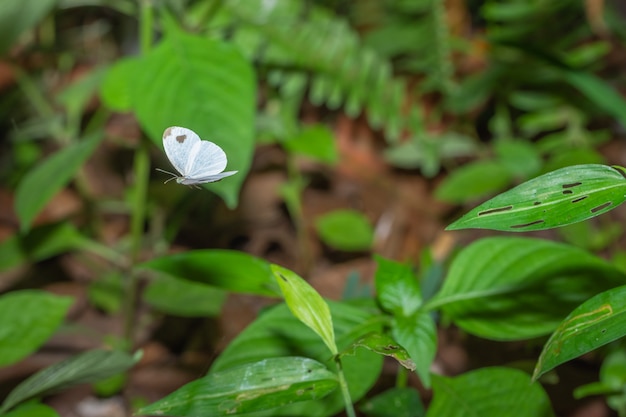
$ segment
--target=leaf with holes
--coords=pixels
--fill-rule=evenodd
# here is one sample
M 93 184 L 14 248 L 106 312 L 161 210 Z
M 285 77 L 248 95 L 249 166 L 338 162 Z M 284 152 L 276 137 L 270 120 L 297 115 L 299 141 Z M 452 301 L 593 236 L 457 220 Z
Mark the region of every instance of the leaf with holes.
M 447 231 L 468 228 L 481 228 L 506 231 L 521 231 L 542 230 L 566 225 L 582 221 L 597 216 L 615 208 L 626 200 L 626 180 L 624 176 L 625 169 L 621 167 L 612 167 L 594 164 L 567 167 L 539 176 L 495 197 L 475 208 L 447 227 Z
M 416 368 L 416 364 L 411 358 L 408 352 L 392 338 L 385 333 L 371 332 L 355 342 L 347 349 L 339 354 L 342 356 L 354 355 L 356 348 L 363 348 L 384 356 L 390 357 L 396 360 L 401 365 L 407 369 L 414 371 Z

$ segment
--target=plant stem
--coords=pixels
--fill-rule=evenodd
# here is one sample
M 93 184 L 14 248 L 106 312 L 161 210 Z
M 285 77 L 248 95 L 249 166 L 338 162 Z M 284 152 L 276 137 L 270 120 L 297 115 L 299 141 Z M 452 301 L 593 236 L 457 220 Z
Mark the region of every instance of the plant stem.
M 338 371 L 339 383 L 344 401 L 346 413 L 347 417 L 356 417 L 356 415 L 347 384 L 339 355 L 335 355 L 335 361 Z
M 294 155 L 288 153 L 287 158 L 287 172 L 290 183 L 294 184 L 298 187 L 297 194 L 297 198 L 286 198 L 287 208 L 295 226 L 298 251 L 299 266 L 303 275 L 308 276 L 311 268 L 312 259 L 309 236 L 304 219 L 302 211 L 302 196 L 305 181 L 297 168 Z
M 124 335 L 128 348 L 132 348 L 132 339 L 136 310 L 136 302 L 139 282 L 137 273 L 133 268 L 141 261 L 141 252 L 143 245 L 143 238 L 146 213 L 146 198 L 150 163 L 147 146 L 143 143 L 140 144 L 135 152 L 134 165 L 133 169 L 134 173 L 135 188 L 133 198 L 131 225 L 131 265 L 126 282 L 125 294 Z
M 126 282 L 124 310 L 124 336 L 127 348 L 132 349 L 132 340 L 136 310 L 136 305 L 139 282 L 138 276 L 134 268 L 140 261 L 143 244 L 144 230 L 146 215 L 146 202 L 150 164 L 148 147 L 142 140 L 135 151 L 133 170 L 135 186 L 132 208 L 130 229 L 131 235 L 131 265 Z M 153 9 L 151 0 L 141 0 L 140 5 L 140 42 L 142 53 L 146 53 L 151 49 L 153 25 Z
M 396 378 L 396 382 L 395 387 L 398 388 L 403 388 L 407 387 L 408 377 L 409 375 L 407 369 L 400 365 L 398 365 L 398 372 Z
M 142 54 L 145 54 L 151 49 L 152 45 L 153 25 L 154 15 L 152 0 L 140 0 L 140 45 Z

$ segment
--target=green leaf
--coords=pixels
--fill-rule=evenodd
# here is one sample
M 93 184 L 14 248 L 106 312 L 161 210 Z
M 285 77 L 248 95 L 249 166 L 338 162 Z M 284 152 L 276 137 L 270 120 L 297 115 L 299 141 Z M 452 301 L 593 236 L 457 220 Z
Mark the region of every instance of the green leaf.
M 315 225 L 316 229 L 324 243 L 336 249 L 346 251 L 355 251 L 366 250 L 370 248 L 373 240 L 373 229 L 367 217 L 358 211 L 350 210 L 337 210 L 326 214 L 317 218 Z
M 626 382 L 626 354 L 622 351 L 613 351 L 603 362 L 600 371 L 600 381 L 587 384 L 577 387 L 573 393 L 573 397 L 576 399 L 592 396 L 604 396 L 606 402 L 609 407 L 617 412 L 619 416 L 626 414 L 626 395 L 622 388 Z
M 426 414 L 419 394 L 415 389 L 409 388 L 392 388 L 365 401 L 359 408 L 360 411 L 369 417 L 422 417 Z
M 156 279 L 151 281 L 143 295 L 144 300 L 153 307 L 162 312 L 178 316 L 188 317 L 217 316 L 220 312 L 227 295 L 225 291 L 203 284 L 167 276 L 161 276 Z
M 517 123 L 519 127 L 528 138 L 539 134 L 565 128 L 570 123 L 571 115 L 571 111 L 566 108 L 559 108 L 558 111 L 553 110 L 547 111 L 544 110 L 531 113 L 527 113 L 518 118 Z
M 626 353 L 622 350 L 616 350 L 607 355 L 602 364 L 600 371 L 600 380 L 616 391 L 621 389 L 626 383 Z
M 441 416 L 452 417 L 500 417 L 504 416 L 527 417 L 554 417 L 548 396 L 540 385 L 531 383 L 530 377 L 523 372 L 516 369 L 492 367 L 469 372 L 457 377 L 451 378 L 433 375 L 433 400 L 430 405 L 426 416 L 431 417 Z
M 542 230 L 579 222 L 599 215 L 613 209 L 626 200 L 626 180 L 619 170 L 606 166 L 589 164 L 568 167 L 539 176 L 497 196 L 475 208 L 447 227 L 446 230 L 454 230 L 466 228 L 482 228 L 507 231 L 519 231 Z
M 127 370 L 133 366 L 139 359 L 132 356 L 125 352 L 119 351 L 92 350 L 80 354 L 50 366 L 36 373 L 25 380 L 9 393 L 2 405 L 3 412 L 28 399 L 54 391 L 59 391 L 75 385 L 99 381 Z
M 9 412 L 1 415 L 4 417 L 60 417 L 58 413 L 52 408 L 48 406 L 43 404 L 33 403 L 27 403 L 19 406 L 15 409 Z
M 49 258 L 64 252 L 80 247 L 84 239 L 74 227 L 70 223 L 46 224 L 35 228 L 25 235 L 15 235 L 8 238 L 0 243 L 0 271 L 5 271 L 29 262 L 34 262 Z
M 100 86 L 104 78 L 105 72 L 105 68 L 95 68 L 88 73 L 82 76 L 68 86 L 55 96 L 56 101 L 64 107 L 66 111 L 68 120 L 68 124 L 73 125 L 78 128 L 80 124 L 80 119 L 86 106 L 94 96 L 94 94 Z
M 608 114 L 616 118 L 622 125 L 626 125 L 626 101 L 616 89 L 603 80 L 592 73 L 580 71 L 562 71 L 564 79 L 588 98 L 592 102 Z
M 60 324 L 72 303 L 72 299 L 68 297 L 61 297 L 37 290 L 22 290 L 5 294 L 0 297 L 0 340 L 0 367 L 17 362 L 30 354 L 40 347 L 54 332 Z
M 18 39 L 22 33 L 32 28 L 51 11 L 57 2 L 56 0 L 3 0 L 2 8 L 0 10 L 0 55 L 5 55 Z
M 575 165 L 596 164 L 606 164 L 606 158 L 593 148 L 589 147 L 567 149 L 563 149 L 563 140 L 555 141 L 556 151 L 545 163 L 542 169 L 542 173 L 545 173 L 559 169 Z
M 436 198 L 446 202 L 459 203 L 472 199 L 482 197 L 488 194 L 494 193 L 507 185 L 511 180 L 511 175 L 505 165 L 497 161 L 478 161 L 463 166 L 455 170 L 446 177 L 437 188 L 435 192 Z
M 334 361 L 320 337 L 296 318 L 293 315 L 285 304 L 281 304 L 264 312 L 231 342 L 212 365 L 211 372 L 217 372 L 236 366 L 268 358 L 295 355 L 308 357 L 324 363 L 329 367 L 334 366 Z M 347 304 L 329 301 L 338 347 L 343 350 L 367 333 L 381 331 L 381 322 L 369 311 L 375 307 L 370 305 L 367 311 Z M 377 380 L 382 368 L 382 356 L 364 349 L 357 349 L 354 355 L 342 356 L 342 364 L 352 400 L 357 401 L 367 393 Z M 270 417 L 292 417 L 297 415 L 328 416 L 336 414 L 345 406 L 340 392 L 336 391 L 323 400 L 306 402 L 261 414 Z
M 386 259 L 380 256 L 375 255 L 377 266 L 375 278 L 375 283 L 377 299 L 382 308 L 397 316 L 409 316 L 415 312 L 422 303 L 422 297 L 418 282 L 411 266 Z
M 626 330 L 623 325 L 626 312 L 626 286 L 621 286 L 601 293 L 583 303 L 571 312 L 561 323 L 554 332 L 544 347 L 535 368 L 533 379 L 537 379 L 543 374 L 561 364 L 589 352 L 626 335 Z
M 238 170 L 239 174 L 229 179 L 208 185 L 208 189 L 220 195 L 231 209 L 237 204 L 239 190 L 250 167 L 254 146 L 255 86 L 254 72 L 250 64 L 233 45 L 204 37 L 187 34 L 176 30 L 170 30 L 159 44 L 135 63 L 136 69 L 126 69 L 131 77 L 132 106 L 141 125 L 157 146 L 161 147 L 163 131 L 170 126 L 182 126 L 193 130 L 203 139 L 216 143 L 224 150 L 228 158 L 227 170 Z
M 610 407 L 620 412 L 626 408 L 626 395 L 621 388 L 626 384 L 626 352 L 621 350 L 617 350 L 610 353 L 603 361 L 600 370 L 599 381 L 579 386 L 574 390 L 573 395 L 575 399 L 578 399 L 590 396 L 599 395 L 604 395 Z
M 196 250 L 159 257 L 139 265 L 140 268 L 149 269 L 165 273 L 177 278 L 190 280 L 209 285 L 228 291 L 247 293 L 268 296 L 280 296 L 280 291 L 276 283 L 268 262 L 242 252 L 225 250 Z
M 132 80 L 134 79 L 136 71 L 141 69 L 140 58 L 134 57 L 127 57 L 116 61 L 115 64 L 108 68 L 103 81 L 100 87 L 100 96 L 104 104 L 113 111 L 124 112 L 129 111 L 133 109 L 132 105 L 133 101 L 132 96 Z
M 538 152 L 532 144 L 526 141 L 512 141 L 508 140 L 495 143 L 494 148 L 497 154 L 499 161 L 509 172 L 514 177 L 525 179 L 537 174 L 541 168 L 542 162 Z
M 393 358 L 404 367 L 412 371 L 416 370 L 416 366 L 414 362 L 410 357 L 409 353 L 392 338 L 385 334 L 372 332 L 355 342 L 347 349 L 343 352 L 340 353 L 341 357 L 354 354 L 355 349 L 359 347 L 367 349 L 380 355 L 388 356 Z
M 509 100 L 512 105 L 517 108 L 526 112 L 541 111 L 550 111 L 562 104 L 562 100 L 557 96 L 546 92 L 532 91 L 518 90 L 510 93 Z
M 332 319 L 328 305 L 315 289 L 295 273 L 278 265 L 272 264 L 271 268 L 280 287 L 287 305 L 293 314 L 303 323 L 313 330 L 322 339 L 333 355 L 338 354 L 333 327 Z
M 309 157 L 323 163 L 334 164 L 338 161 L 338 155 L 335 143 L 335 139 L 332 131 L 325 125 L 318 124 L 303 128 L 299 134 L 287 140 L 283 144 L 287 151 Z
M 598 293 L 622 284 L 625 279 L 624 274 L 607 262 L 583 250 L 567 245 L 539 239 L 502 237 L 480 239 L 462 250 L 453 261 L 441 290 L 424 307 L 431 309 L 439 306 L 443 313 L 457 325 L 469 333 L 496 340 L 520 340 L 539 336 L 552 332 L 568 313 L 581 303 Z
M 35 217 L 45 206 L 51 198 L 69 182 L 79 168 L 91 155 L 103 137 L 100 131 L 90 137 L 61 149 L 27 173 L 17 187 L 15 199 L 15 210 L 20 220 L 22 232 L 29 230 Z
M 263 411 L 299 402 L 323 398 L 336 389 L 338 383 L 335 375 L 322 364 L 312 359 L 298 357 L 267 358 L 257 362 L 210 374 L 202 378 L 189 383 L 162 399 L 137 411 L 140 415 L 189 416 L 226 416 L 258 411 Z
M 424 312 L 420 312 L 408 317 L 396 317 L 392 323 L 392 335 L 395 340 L 407 350 L 415 364 L 417 373 L 425 387 L 429 388 L 431 383 L 430 369 L 436 353 L 437 345 L 437 336 L 435 323 L 429 313 Z

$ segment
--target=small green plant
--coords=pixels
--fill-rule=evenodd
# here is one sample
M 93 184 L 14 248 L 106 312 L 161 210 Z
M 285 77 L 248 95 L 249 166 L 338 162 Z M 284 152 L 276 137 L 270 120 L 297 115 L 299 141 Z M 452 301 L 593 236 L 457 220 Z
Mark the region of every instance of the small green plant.
M 516 416 L 553 415 L 546 395 L 539 384 L 529 384 L 556 366 L 626 335 L 619 321 L 626 305 L 622 300 L 624 273 L 609 263 L 583 250 L 564 244 L 537 239 L 513 237 L 495 237 L 480 240 L 462 250 L 453 260 L 442 287 L 430 298 L 424 299 L 421 286 L 410 266 L 377 257 L 376 303 L 326 302 L 309 286 L 292 272 L 276 266 L 268 266 L 265 275 L 268 288 L 275 278 L 286 301 L 259 317 L 222 353 L 206 377 L 141 410 L 147 414 L 196 416 L 200 411 L 221 416 L 220 407 L 228 406 L 230 412 L 273 410 L 262 415 L 331 415 L 344 406 L 348 415 L 354 415 L 350 401 L 359 401 L 379 375 L 382 355 L 396 358 L 400 378 L 397 387 L 363 403 L 361 410 L 375 409 L 383 403 L 390 407 L 388 415 L 408 415 L 423 408 L 418 396 L 405 391 L 406 372 L 416 371 L 425 386 L 432 386 L 434 398 L 427 411 L 416 415 L 509 415 L 509 407 L 516 403 Z M 479 206 L 454 223 L 449 228 L 479 227 L 513 231 L 546 229 L 589 219 L 616 207 L 626 199 L 626 182 L 622 170 L 600 165 L 584 165 L 561 169 L 527 182 Z M 469 333 L 492 340 L 527 340 L 552 333 L 537 362 L 533 376 L 508 368 L 484 368 L 451 379 L 430 374 L 436 347 L 434 312 Z M 270 366 L 277 366 L 278 377 L 268 389 L 266 374 Z M 170 273 L 181 273 L 186 267 L 177 254 L 179 268 L 166 267 Z M 295 350 L 312 362 L 301 366 L 303 359 L 286 356 Z M 497 404 L 481 401 L 485 394 L 498 395 Z M 283 371 L 284 366 L 300 368 L 300 373 Z M 161 268 L 169 264 L 167 258 L 161 258 Z M 280 364 L 267 357 L 282 357 Z M 223 383 L 229 384 L 230 390 L 223 391 Z
M 285 301 L 266 309 L 220 353 L 205 376 L 140 409 L 137 414 L 178 416 L 233 415 L 326 417 L 340 414 L 373 416 L 554 416 L 540 378 L 569 360 L 623 337 L 625 269 L 572 245 L 525 237 L 489 237 L 464 247 L 446 264 L 424 262 L 419 268 L 376 255 L 375 293 L 359 299 L 326 300 L 296 272 L 235 250 L 200 249 L 171 254 L 169 248 L 198 193 L 150 177 L 150 149 L 162 147 L 162 131 L 169 126 L 189 126 L 224 149 L 237 176 L 206 186 L 232 209 L 250 167 L 256 136 L 268 136 L 286 151 L 287 180 L 280 192 L 297 231 L 305 272 L 310 265 L 302 197 L 307 181 L 296 163 L 300 155 L 331 166 L 338 161 L 332 132 L 321 123 L 302 124 L 299 115 L 305 100 L 333 111 L 342 106 L 349 117 L 361 115 L 386 135 L 384 157 L 396 165 L 434 175 L 449 157 L 475 155 L 481 151 L 468 133 L 427 133 L 414 93 L 419 90 L 443 95 L 434 119 L 442 121 L 444 111 L 462 113 L 489 96 L 495 101 L 489 129 L 495 140 L 485 159 L 452 173 L 439 193 L 461 202 L 550 171 L 480 205 L 449 226 L 449 230 L 478 227 L 517 233 L 571 225 L 608 212 L 626 200 L 624 168 L 593 164 L 570 166 L 573 150 L 583 150 L 582 159 L 598 157 L 591 148 L 606 138 L 603 132 L 590 131 L 588 111 L 566 95 L 536 93 L 557 78 L 583 95 L 592 107 L 624 121 L 624 101 L 587 68 L 607 51 L 604 41 L 585 47 L 566 39 L 568 53 L 561 61 L 520 41 L 534 36 L 522 23 L 531 15 L 531 27 L 549 20 L 574 4 L 572 0 L 542 4 L 488 1 L 483 10 L 494 39 L 494 67 L 480 73 L 477 79 L 457 80 L 450 61 L 457 37 L 451 35 L 442 1 L 388 2 L 391 21 L 362 41 L 347 21 L 308 1 L 268 2 L 258 0 L 198 1 L 154 9 L 151 1 L 117 1 L 114 8 L 138 20 L 140 54 L 91 71 L 57 92 L 43 88 L 35 75 L 15 68 L 20 94 L 33 110 L 14 132 L 17 156 L 10 167 L 20 231 L 0 243 L 0 271 L 70 253 L 85 255 L 96 279 L 88 285 L 89 302 L 108 313 L 121 313 L 124 331 L 101 349 L 88 350 L 44 369 L 17 385 L 2 402 L 0 414 L 57 416 L 37 399 L 76 384 L 101 382 L 100 394 L 122 390 L 125 374 L 142 356 L 134 351 L 140 301 L 160 313 L 186 317 L 216 317 L 229 293 L 243 293 Z M 61 327 L 72 299 L 36 290 L 14 290 L 0 296 L 0 366 L 9 366 L 31 355 Z M 440 325 L 452 325 L 473 336 L 496 341 L 523 341 L 549 336 L 532 374 L 504 366 L 476 369 L 451 378 L 432 373 Z M 132 155 L 122 198 L 104 202 L 86 183 L 83 168 L 105 141 L 115 141 Z M 371 250 L 374 232 L 366 217 L 355 211 L 335 211 L 317 218 L 314 227 L 327 247 L 344 251 Z M 14 42 L 54 8 L 53 1 L 9 0 L 2 14 L 0 53 L 7 54 Z M 625 413 L 621 391 L 623 358 L 614 352 L 605 360 L 599 383 L 578 389 L 575 395 L 606 394 L 613 408 Z M 42 225 L 37 218 L 55 195 L 71 183 L 87 210 L 79 229 L 69 217 Z M 103 134 L 112 112 L 133 114 L 146 136 L 135 141 Z M 105 216 L 122 214 L 129 219 L 128 232 L 112 244 L 103 245 L 94 231 Z M 395 28 L 418 38 L 425 32 L 437 37 L 433 49 L 425 38 L 418 49 L 393 44 Z M 368 394 L 381 378 L 385 358 L 395 361 L 395 383 L 376 395 Z M 407 79 L 392 72 L 394 59 L 402 71 L 427 74 L 421 90 L 408 87 Z M 408 383 L 412 372 L 434 396 L 428 405 Z M 49 156 L 21 139 L 48 139 Z M 257 77 L 262 80 L 264 105 L 257 117 Z M 91 97 L 98 92 L 102 104 L 88 110 Z M 402 19 L 405 11 L 419 24 Z M 519 64 L 530 57 L 532 69 Z M 602 246 L 611 235 L 588 247 Z M 576 41 L 587 38 L 587 32 L 574 36 Z

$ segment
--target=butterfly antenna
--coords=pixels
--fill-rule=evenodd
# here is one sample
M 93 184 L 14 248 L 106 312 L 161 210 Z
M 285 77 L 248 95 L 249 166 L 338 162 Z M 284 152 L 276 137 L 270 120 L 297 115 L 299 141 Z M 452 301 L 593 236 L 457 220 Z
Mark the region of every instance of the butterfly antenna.
M 171 181 L 179 177 L 175 174 L 169 171 L 164 170 L 159 168 L 156 168 L 157 171 L 165 173 L 170 175 L 173 176 L 165 181 L 164 180 L 164 184 L 166 184 Z

